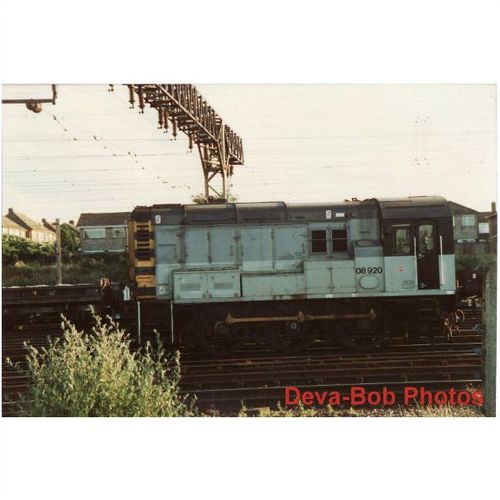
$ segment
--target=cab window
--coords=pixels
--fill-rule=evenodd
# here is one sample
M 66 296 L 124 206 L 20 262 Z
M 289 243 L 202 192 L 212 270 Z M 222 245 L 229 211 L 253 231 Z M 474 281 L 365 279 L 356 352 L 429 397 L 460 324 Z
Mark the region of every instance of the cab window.
M 332 252 L 347 252 L 347 230 L 343 229 L 337 230 L 332 230 Z
M 393 245 L 393 251 L 394 255 L 410 255 L 412 251 L 411 238 L 411 233 L 410 226 L 393 226 L 393 232 L 394 236 Z
M 311 230 L 311 253 L 327 253 L 327 239 L 326 230 Z
M 431 253 L 434 249 L 434 226 L 431 224 L 420 224 L 419 227 L 419 249 L 421 253 Z

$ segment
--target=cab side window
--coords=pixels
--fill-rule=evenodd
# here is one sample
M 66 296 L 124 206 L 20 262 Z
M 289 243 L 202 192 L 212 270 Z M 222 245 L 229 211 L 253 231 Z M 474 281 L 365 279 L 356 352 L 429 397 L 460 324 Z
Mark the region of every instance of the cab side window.
M 327 237 L 326 230 L 311 230 L 311 253 L 327 253 Z
M 347 230 L 343 229 L 336 230 L 332 230 L 332 252 L 347 252 L 348 245 L 347 244 L 348 240 L 347 239 Z
M 393 226 L 393 251 L 394 255 L 411 255 L 412 251 L 411 232 L 410 226 Z

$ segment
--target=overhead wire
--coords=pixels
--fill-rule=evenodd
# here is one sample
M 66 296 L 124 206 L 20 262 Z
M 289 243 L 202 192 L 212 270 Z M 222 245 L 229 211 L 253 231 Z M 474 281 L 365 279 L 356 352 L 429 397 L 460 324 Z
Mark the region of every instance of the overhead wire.
M 111 155 L 92 155 L 88 154 L 84 155 L 64 155 L 63 159 L 100 158 L 106 159 L 118 157 L 125 157 L 134 159 L 139 157 L 164 156 L 174 156 L 170 153 L 147 153 L 143 154 L 131 153 L 129 146 L 126 153 L 116 153 L 115 147 L 111 148 L 110 146 L 105 144 L 106 140 L 91 132 L 83 127 L 64 118 L 59 117 L 55 114 L 52 114 L 53 119 L 61 128 L 64 133 L 71 133 L 68 124 L 86 134 L 92 136 L 93 141 L 99 143 L 105 149 L 110 151 Z M 4 158 L 16 161 L 57 159 L 59 155 L 43 155 L 35 156 L 26 155 L 10 156 L 8 155 Z M 66 184 L 65 189 L 75 184 L 75 180 L 66 179 L 62 180 L 55 180 L 49 181 L 51 190 L 56 185 Z M 142 185 L 148 185 L 159 180 L 165 185 L 169 182 L 157 175 L 156 178 L 151 180 Z M 99 191 L 97 186 L 93 186 L 92 190 L 87 188 L 86 192 Z M 73 134 L 71 141 L 78 141 L 79 139 L 76 134 Z M 135 163 L 140 165 L 141 169 L 145 170 L 146 166 L 140 164 L 136 159 Z M 114 191 L 121 184 L 114 182 Z M 33 171 L 24 171 L 31 174 L 39 170 L 34 168 Z M 129 184 L 135 186 L 139 185 L 137 181 Z M 184 185 L 187 189 L 191 190 L 192 186 Z M 100 179 L 99 184 L 104 184 L 104 180 Z M 24 185 L 33 185 L 34 183 L 26 183 L 25 181 Z M 118 171 L 125 170 L 121 166 Z M 172 188 L 183 187 L 173 185 Z M 43 168 L 40 168 L 40 172 L 44 172 Z M 8 171 L 11 173 L 19 173 L 14 171 Z M 76 190 L 70 189 L 73 194 Z M 108 171 L 113 171 L 113 169 L 105 169 Z M 56 169 L 51 171 L 59 173 Z M 31 192 L 37 193 L 32 188 Z M 86 172 L 89 169 L 81 169 Z M 93 170 L 99 172 L 99 168 Z M 133 170 L 132 167 L 126 170 Z M 90 138 L 86 141 L 92 141 Z M 63 173 L 67 175 L 68 171 Z
M 69 193 L 78 193 L 86 192 L 83 186 L 95 183 L 94 189 L 96 194 L 111 185 L 121 192 L 127 192 L 129 186 L 159 186 L 159 181 L 164 178 L 161 188 L 173 182 L 171 189 L 179 189 L 176 184 L 182 184 L 182 180 L 192 183 L 194 175 L 189 175 L 183 172 L 165 172 L 163 176 L 158 176 L 158 170 L 165 168 L 153 162 L 141 161 L 155 157 L 175 157 L 177 153 L 135 153 L 131 155 L 130 143 L 122 146 L 120 143 L 136 141 L 143 141 L 148 143 L 165 141 L 164 137 L 152 138 L 140 138 L 120 137 L 108 138 L 98 135 L 99 141 L 92 136 L 92 132 L 71 120 L 71 112 L 59 118 L 64 139 L 50 139 L 46 142 L 63 142 L 102 143 L 107 147 L 102 150 L 113 151 L 115 156 L 105 154 L 65 155 L 48 155 L 44 157 L 33 155 L 26 161 L 23 154 L 16 157 L 5 156 L 10 165 L 22 164 L 26 162 L 42 162 L 42 166 L 37 166 L 36 173 L 28 170 L 18 171 L 6 170 L 7 178 L 19 178 L 26 174 L 60 173 L 64 180 L 47 181 L 47 191 L 68 182 L 74 186 L 64 188 Z M 316 190 L 329 189 L 318 185 L 316 180 L 309 175 L 305 180 L 290 179 L 290 163 L 282 159 L 291 153 L 306 158 L 310 158 L 327 153 L 356 155 L 357 162 L 350 164 L 333 164 L 316 167 L 305 165 L 301 168 L 308 168 L 308 172 L 324 169 L 329 170 L 343 169 L 378 168 L 380 163 L 359 161 L 363 156 L 380 153 L 380 145 L 369 144 L 372 140 L 381 139 L 386 151 L 391 152 L 410 143 L 411 139 L 408 134 L 330 134 L 298 137 L 290 135 L 267 137 L 250 135 L 244 138 L 253 145 L 266 144 L 270 141 L 277 140 L 294 143 L 315 140 L 328 140 L 332 141 L 349 139 L 354 140 L 348 146 L 319 148 L 288 145 L 270 148 L 260 147 L 246 153 L 248 166 L 252 164 L 254 171 L 245 170 L 244 185 L 236 186 L 232 189 L 247 190 L 263 185 L 283 191 L 283 179 L 292 186 L 316 186 Z M 44 169 L 43 161 L 51 161 L 58 164 L 60 160 L 64 161 L 68 159 L 81 160 L 91 159 L 97 161 L 124 158 L 131 158 L 134 162 L 133 166 L 119 166 L 106 169 L 74 167 L 65 171 L 54 169 Z M 110 178 L 96 175 L 94 180 L 76 180 L 71 177 L 85 173 L 116 172 L 117 176 L 122 171 L 133 172 L 136 167 L 138 174 L 147 171 L 148 180 L 126 182 L 118 180 L 116 176 Z M 456 131 L 437 133 L 420 133 L 419 136 L 426 138 L 426 145 L 441 145 L 446 138 L 462 138 L 463 133 Z M 476 147 L 477 142 L 491 138 L 494 134 L 468 130 L 466 137 L 469 142 L 467 152 L 481 152 L 484 148 Z M 451 157 L 448 153 L 446 160 L 439 160 L 439 165 L 472 167 L 481 163 L 461 160 L 459 156 L 464 154 L 455 148 Z M 44 193 L 43 185 L 28 179 L 21 184 L 29 191 L 35 187 Z M 96 112 L 94 116 L 125 116 L 127 111 L 114 114 Z M 265 164 L 259 164 L 259 156 L 266 154 L 268 158 Z M 441 151 L 449 151 L 444 144 L 440 149 L 436 148 L 431 153 L 435 154 Z M 361 113 L 351 111 L 347 121 L 351 123 L 353 115 L 357 116 Z M 156 124 L 146 112 L 143 117 L 149 122 Z M 377 120 L 367 120 L 365 124 L 368 128 Z M 401 171 L 406 172 L 410 164 L 406 164 Z M 87 198 L 91 203 L 100 199 Z M 130 196 L 139 196 L 137 192 L 133 191 Z M 117 96 L 127 106 L 126 101 Z M 79 116 L 76 111 L 73 116 Z M 186 184 L 186 188 L 193 189 Z M 11 142 L 24 142 L 13 140 Z M 34 140 L 25 142 L 38 142 Z M 452 160 L 457 156 L 457 161 Z M 5 142 L 9 142 L 8 137 Z M 470 142 L 474 143 L 471 147 Z

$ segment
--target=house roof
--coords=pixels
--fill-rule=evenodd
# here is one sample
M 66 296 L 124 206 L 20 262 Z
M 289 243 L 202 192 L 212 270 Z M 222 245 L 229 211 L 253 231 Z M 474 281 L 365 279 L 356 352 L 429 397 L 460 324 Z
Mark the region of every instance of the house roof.
M 449 201 L 450 208 L 453 214 L 477 214 L 478 212 L 477 210 L 470 208 L 452 201 Z
M 83 213 L 81 214 L 77 224 L 78 227 L 87 226 L 95 226 L 118 225 L 125 225 L 130 218 L 131 214 L 130 212 L 119 212 L 115 213 Z
M 28 229 L 40 229 L 40 227 L 43 227 L 41 223 L 34 220 L 22 213 L 17 211 L 10 207 L 9 210 L 5 217 L 12 220 L 19 225 Z
M 3 227 L 7 227 L 15 229 L 18 229 L 22 231 L 25 231 L 25 228 L 5 216 L 3 216 L 2 221 L 2 225 Z

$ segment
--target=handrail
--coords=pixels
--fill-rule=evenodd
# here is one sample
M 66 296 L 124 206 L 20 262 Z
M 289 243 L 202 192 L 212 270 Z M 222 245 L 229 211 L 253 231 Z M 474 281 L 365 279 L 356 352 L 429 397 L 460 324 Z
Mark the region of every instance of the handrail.
M 444 274 L 443 255 L 443 242 L 442 235 L 440 235 L 440 254 L 439 258 L 440 274 L 440 287 L 444 287 L 445 283 L 444 278 Z
M 418 270 L 417 251 L 416 238 L 415 235 L 413 239 L 414 241 L 414 256 L 415 270 L 415 274 L 416 290 L 418 290 Z

